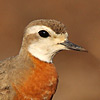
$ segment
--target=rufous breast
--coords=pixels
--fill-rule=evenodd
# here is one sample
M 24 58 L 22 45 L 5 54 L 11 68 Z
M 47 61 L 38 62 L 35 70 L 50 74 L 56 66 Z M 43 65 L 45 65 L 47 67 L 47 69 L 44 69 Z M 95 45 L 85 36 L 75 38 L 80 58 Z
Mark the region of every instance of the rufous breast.
M 51 63 L 48 63 L 41 61 L 30 54 L 29 55 L 29 56 L 32 60 L 33 64 L 34 62 L 34 67 L 32 66 L 28 68 L 30 68 L 27 72 L 25 76 L 26 78 L 26 80 L 25 80 L 19 85 L 14 86 L 16 91 L 16 97 L 15 95 L 14 100 L 50 100 L 54 93 L 55 93 L 58 81 L 58 77 L 55 66 Z

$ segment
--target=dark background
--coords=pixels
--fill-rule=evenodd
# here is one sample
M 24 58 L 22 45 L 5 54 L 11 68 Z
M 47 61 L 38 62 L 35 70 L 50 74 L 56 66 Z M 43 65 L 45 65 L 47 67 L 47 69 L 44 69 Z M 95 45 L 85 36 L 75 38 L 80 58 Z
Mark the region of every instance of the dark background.
M 24 31 L 24 27 L 31 21 L 36 19 L 45 18 L 55 19 L 60 21 L 64 23 L 66 25 L 69 35 L 69 40 L 84 47 L 88 50 L 88 53 L 79 52 L 73 51 L 65 51 L 61 52 L 54 58 L 54 62 L 56 66 L 57 70 L 59 74 L 59 83 L 58 88 L 53 100 L 100 100 L 100 0 L 0 0 L 0 58 L 1 60 L 7 57 L 17 55 L 20 49 L 22 38 Z

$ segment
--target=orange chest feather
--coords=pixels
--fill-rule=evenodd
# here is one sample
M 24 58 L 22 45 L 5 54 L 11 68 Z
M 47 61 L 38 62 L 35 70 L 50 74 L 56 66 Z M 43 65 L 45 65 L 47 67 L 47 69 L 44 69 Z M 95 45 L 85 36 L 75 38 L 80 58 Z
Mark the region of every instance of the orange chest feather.
M 57 82 L 58 78 L 56 70 L 53 64 L 49 63 L 46 63 L 41 61 L 36 58 L 32 57 L 32 59 L 34 63 L 34 67 L 30 67 L 32 68 L 27 72 L 27 77 L 26 75 L 24 76 L 28 78 L 20 84 L 22 85 L 20 85 L 15 87 L 16 89 L 16 96 L 14 100 L 34 100 L 32 99 L 37 100 L 50 100 L 51 97 L 55 92 L 57 86 Z

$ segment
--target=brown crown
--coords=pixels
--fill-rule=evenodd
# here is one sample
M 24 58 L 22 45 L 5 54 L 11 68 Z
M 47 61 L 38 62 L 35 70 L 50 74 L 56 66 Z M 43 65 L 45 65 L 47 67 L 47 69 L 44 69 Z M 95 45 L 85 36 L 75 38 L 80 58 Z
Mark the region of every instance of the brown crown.
M 66 28 L 64 24 L 58 21 L 49 19 L 39 19 L 41 20 L 37 20 L 33 21 L 27 25 L 26 29 L 32 26 L 37 25 L 43 25 L 49 27 L 54 31 L 57 33 L 55 34 L 65 34 L 66 32 Z

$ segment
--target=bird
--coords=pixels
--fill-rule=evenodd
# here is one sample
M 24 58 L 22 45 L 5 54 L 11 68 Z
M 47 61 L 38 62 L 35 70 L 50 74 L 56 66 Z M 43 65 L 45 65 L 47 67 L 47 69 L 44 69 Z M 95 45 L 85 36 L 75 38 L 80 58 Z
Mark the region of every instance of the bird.
M 0 100 L 52 100 L 53 97 L 56 91 L 58 83 L 58 77 L 59 77 L 54 64 L 53 63 L 53 58 L 59 51 L 66 50 L 73 50 L 86 52 L 87 50 L 82 47 L 77 45 L 73 43 L 68 40 L 68 35 L 67 30 L 65 25 L 59 21 L 52 19 L 36 19 L 38 20 L 34 20 L 27 25 L 24 32 L 21 48 L 18 55 L 4 59 L 5 60 L 0 61 Z

